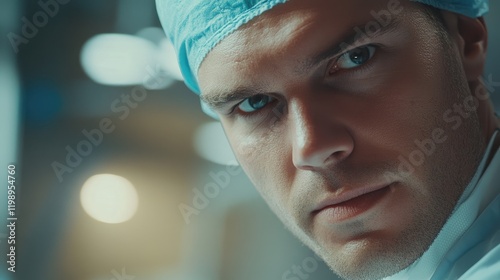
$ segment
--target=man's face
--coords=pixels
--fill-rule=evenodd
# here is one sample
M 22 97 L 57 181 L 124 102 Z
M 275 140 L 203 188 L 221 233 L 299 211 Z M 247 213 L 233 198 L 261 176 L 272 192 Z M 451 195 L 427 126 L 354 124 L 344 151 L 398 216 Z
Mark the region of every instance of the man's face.
M 437 35 L 436 28 L 418 5 L 408 1 L 324 0 L 292 1 L 272 9 L 229 36 L 214 48 L 205 59 L 199 71 L 199 82 L 204 99 L 216 107 L 228 138 L 241 165 L 271 208 L 300 239 L 317 253 L 341 276 L 354 279 L 372 279 L 391 275 L 411 264 L 427 249 L 443 225 L 473 174 L 484 147 L 477 116 L 473 113 L 463 114 L 453 108 L 454 104 L 461 104 L 470 93 L 457 49 L 448 45 Z M 375 22 L 383 27 L 377 33 Z M 352 37 L 361 31 L 368 35 Z

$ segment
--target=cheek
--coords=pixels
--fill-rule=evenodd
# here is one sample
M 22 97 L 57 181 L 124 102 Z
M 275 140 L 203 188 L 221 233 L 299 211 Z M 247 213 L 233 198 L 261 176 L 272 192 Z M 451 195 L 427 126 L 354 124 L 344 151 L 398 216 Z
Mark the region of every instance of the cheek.
M 428 65 L 430 59 L 422 61 L 415 57 L 405 59 L 401 57 L 398 62 L 406 61 L 405 67 L 399 66 L 393 69 L 383 85 L 378 86 L 366 97 L 355 99 L 347 98 L 344 104 L 338 108 L 344 117 L 355 138 L 357 145 L 351 158 L 353 166 L 368 163 L 375 164 L 385 162 L 393 169 L 398 167 L 401 162 L 401 158 L 407 159 L 411 153 L 419 148 L 414 144 L 432 138 L 433 132 L 436 128 L 444 127 L 442 116 L 446 109 L 450 107 L 449 93 L 444 92 L 445 83 L 440 77 L 439 71 L 440 63 L 433 62 L 434 65 Z M 421 182 L 428 175 L 429 163 L 424 166 L 417 166 L 413 178 Z M 434 75 L 426 75 L 429 70 Z
M 250 133 L 242 131 L 228 129 L 228 137 L 234 152 L 238 160 L 248 176 L 257 189 L 268 202 L 280 200 L 283 200 L 292 184 L 295 170 L 292 165 L 291 152 L 291 147 L 287 146 L 286 136 L 277 129 L 273 129 L 264 131 L 255 130 Z
M 441 77 L 443 72 L 442 63 L 437 62 L 441 59 L 434 49 L 425 54 L 418 55 L 419 51 L 413 49 L 407 50 L 414 56 L 410 58 L 399 57 L 400 64 L 399 71 L 393 71 L 393 75 L 383 88 L 378 96 L 382 96 L 377 100 L 372 101 L 380 108 L 379 112 L 373 112 L 373 115 L 382 117 L 379 121 L 381 126 L 390 132 L 390 134 L 400 135 L 394 139 L 402 138 L 405 134 L 414 140 L 423 133 L 427 133 L 438 125 L 439 119 L 449 105 L 450 101 L 447 96 L 445 82 Z

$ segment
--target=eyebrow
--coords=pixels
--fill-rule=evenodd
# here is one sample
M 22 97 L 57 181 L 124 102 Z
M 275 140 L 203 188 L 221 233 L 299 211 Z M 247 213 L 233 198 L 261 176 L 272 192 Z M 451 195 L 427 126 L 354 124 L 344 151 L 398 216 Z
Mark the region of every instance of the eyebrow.
M 306 61 L 300 68 L 299 72 L 305 72 L 316 67 L 323 62 L 337 56 L 354 47 L 353 45 L 359 45 L 361 40 L 357 37 L 360 29 L 365 35 L 360 39 L 379 37 L 395 31 L 401 22 L 398 18 L 391 20 L 389 24 L 380 27 L 375 33 L 370 36 L 365 32 L 366 28 L 371 21 L 355 26 L 351 28 L 352 31 L 339 42 L 337 42 L 331 47 L 315 56 L 311 59 Z M 229 104 L 260 94 L 269 95 L 270 93 L 257 88 L 240 87 L 228 92 L 201 94 L 200 97 L 204 103 L 208 105 L 212 109 L 216 111 L 221 111 L 227 108 Z
M 401 20 L 397 18 L 390 21 L 388 25 L 382 26 L 374 32 L 371 36 L 367 34 L 366 29 L 370 22 L 377 22 L 372 20 L 367 22 L 363 24 L 358 25 L 351 28 L 352 31 L 339 42 L 336 43 L 325 51 L 315 56 L 310 60 L 309 60 L 301 67 L 304 69 L 310 69 L 314 68 L 322 62 L 328 60 L 354 48 L 363 44 L 366 39 L 372 39 L 370 38 L 380 37 L 384 35 L 395 31 L 400 24 Z M 363 37 L 361 37 L 361 41 L 358 37 L 359 31 L 363 31 Z
M 205 103 L 212 109 L 216 111 L 220 111 L 227 108 L 229 104 L 260 94 L 270 94 L 265 92 L 258 89 L 248 88 L 244 87 L 240 87 L 232 91 L 225 93 L 205 95 L 206 94 L 201 94 L 200 97 L 204 103 Z

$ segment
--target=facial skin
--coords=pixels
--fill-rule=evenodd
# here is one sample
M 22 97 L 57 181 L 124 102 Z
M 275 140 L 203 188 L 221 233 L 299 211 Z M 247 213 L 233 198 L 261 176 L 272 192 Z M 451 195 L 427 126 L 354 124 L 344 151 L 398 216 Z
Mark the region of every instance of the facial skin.
M 401 1 L 401 12 L 393 16 L 392 28 L 361 42 L 352 42 L 337 55 L 312 63 L 318 55 L 345 41 L 357 26 L 363 26 L 374 18 L 369 12 L 387 9 L 387 0 L 316 0 L 302 1 L 292 0 L 261 15 L 226 38 L 209 53 L 199 69 L 198 76 L 203 98 L 216 108 L 230 143 L 242 167 L 271 208 L 299 239 L 314 250 L 340 276 L 350 279 L 375 279 L 391 275 L 403 269 L 420 257 L 436 237 L 474 173 L 491 133 L 498 125 L 488 101 L 482 101 L 477 109 L 463 116 L 454 112 L 447 116 L 460 116 L 460 124 L 442 116 L 477 90 L 485 90 L 478 81 L 483 68 L 486 45 L 486 32 L 481 22 L 446 13 L 445 17 L 451 38 L 448 44 L 437 36 L 436 28 L 423 13 L 420 4 Z M 418 148 L 414 142 L 430 139 L 435 128 L 441 128 L 446 139 L 411 172 L 400 168 L 402 158 L 406 159 Z M 334 201 L 375 189 L 382 190 L 362 201 L 357 200 L 355 208 L 344 207 L 337 210 L 314 211 L 326 200 Z M 366 209 L 348 214 L 364 205 Z M 469 20 L 467 27 L 460 23 Z M 341 55 L 347 51 L 354 55 Z

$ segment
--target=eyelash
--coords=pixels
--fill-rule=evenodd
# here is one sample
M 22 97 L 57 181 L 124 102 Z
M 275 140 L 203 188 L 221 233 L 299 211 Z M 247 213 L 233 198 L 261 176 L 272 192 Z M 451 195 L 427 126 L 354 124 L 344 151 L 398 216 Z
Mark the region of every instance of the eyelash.
M 340 54 L 335 57 L 329 62 L 327 67 L 326 76 L 330 79 L 335 76 L 354 75 L 367 71 L 373 67 L 374 61 L 378 57 L 378 53 L 380 50 L 380 46 L 376 44 L 368 44 L 356 47 L 355 47 Z M 358 48 L 366 47 L 371 46 L 375 48 L 375 51 L 373 55 L 367 62 L 363 64 L 358 67 L 347 69 L 341 69 L 337 71 L 331 75 L 329 75 L 330 69 L 336 65 L 336 64 L 342 56 Z M 265 113 L 269 106 L 280 101 L 275 97 L 273 97 L 274 100 L 269 103 L 263 108 L 259 110 L 252 112 L 245 112 L 237 109 L 239 106 L 249 98 L 247 98 L 242 100 L 233 106 L 228 114 L 229 115 L 236 115 L 239 117 L 247 119 L 256 118 Z
M 340 54 L 335 57 L 329 62 L 325 76 L 330 79 L 335 76 L 352 75 L 356 75 L 360 73 L 365 72 L 372 68 L 375 61 L 379 55 L 379 52 L 382 46 L 375 44 L 365 44 L 367 45 L 362 45 L 348 50 Z M 373 56 L 365 63 L 357 67 L 349 69 L 340 69 L 336 71 L 332 74 L 329 74 L 331 69 L 336 65 L 341 57 L 346 54 L 350 52 L 359 48 L 367 47 L 371 46 L 375 48 Z
M 270 96 L 274 99 L 265 106 L 265 107 L 259 110 L 252 112 L 245 112 L 241 110 L 238 109 L 239 106 L 249 98 L 247 98 L 239 102 L 232 107 L 229 113 L 229 115 L 236 115 L 240 117 L 248 119 L 260 116 L 260 115 L 265 113 L 268 109 L 268 107 L 280 101 L 278 99 L 277 97 L 274 97 Z

